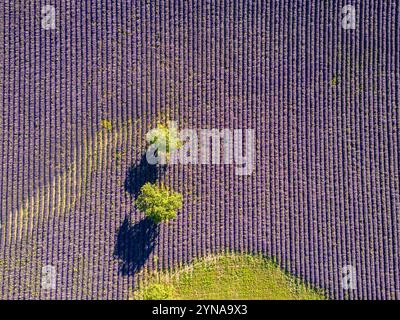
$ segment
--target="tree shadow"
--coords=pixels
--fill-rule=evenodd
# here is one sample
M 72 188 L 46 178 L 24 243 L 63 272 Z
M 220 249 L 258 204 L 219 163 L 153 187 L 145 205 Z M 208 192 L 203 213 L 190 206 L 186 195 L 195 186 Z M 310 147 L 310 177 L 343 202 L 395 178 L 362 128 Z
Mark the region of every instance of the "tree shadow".
M 119 271 L 124 275 L 132 275 L 142 269 L 152 251 L 153 251 L 156 244 L 156 239 L 159 234 L 159 229 L 158 225 L 148 218 L 146 218 L 133 225 L 132 226 L 127 218 L 126 217 L 118 232 L 116 244 L 114 250 L 114 256 L 120 260 Z
M 136 198 L 139 194 L 141 188 L 146 182 L 155 183 L 160 174 L 164 173 L 166 169 L 166 166 L 153 165 L 149 164 L 146 158 L 146 153 L 141 156 L 140 162 L 130 167 L 128 171 L 127 176 L 125 180 L 125 190 L 130 194 Z

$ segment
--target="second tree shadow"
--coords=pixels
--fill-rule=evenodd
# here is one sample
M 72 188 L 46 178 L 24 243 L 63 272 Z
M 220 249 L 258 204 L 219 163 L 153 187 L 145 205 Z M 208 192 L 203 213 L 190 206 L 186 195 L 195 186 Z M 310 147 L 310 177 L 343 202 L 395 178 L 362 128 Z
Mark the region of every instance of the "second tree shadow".
M 152 251 L 153 251 L 156 244 L 156 240 L 159 234 L 159 226 L 147 217 L 132 226 L 127 218 L 126 218 L 118 231 L 117 240 L 114 251 L 114 256 L 120 260 L 119 270 L 124 275 L 132 275 L 137 272 L 143 267 Z
M 155 183 L 160 174 L 164 173 L 166 168 L 163 166 L 153 165 L 149 164 L 146 158 L 146 153 L 141 156 L 140 162 L 134 165 L 132 165 L 128 171 L 127 176 L 125 180 L 125 190 L 129 193 L 136 198 L 139 194 L 141 187 L 147 182 L 151 183 Z

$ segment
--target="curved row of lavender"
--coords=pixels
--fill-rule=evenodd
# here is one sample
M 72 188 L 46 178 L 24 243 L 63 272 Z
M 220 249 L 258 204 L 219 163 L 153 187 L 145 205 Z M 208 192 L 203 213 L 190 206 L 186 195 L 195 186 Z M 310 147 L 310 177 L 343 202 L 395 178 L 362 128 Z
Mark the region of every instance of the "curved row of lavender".
M 145 262 L 144 270 L 150 271 L 190 262 L 193 258 L 227 249 L 265 254 L 276 259 L 281 266 L 314 286 L 325 289 L 329 297 L 343 299 L 400 299 L 399 184 L 400 73 L 399 4 L 394 1 L 215 1 L 147 1 L 5 0 L 0 3 L 0 190 L 1 231 L 0 244 L 0 298 L 5 299 L 124 299 L 143 277 L 143 271 L 134 272 L 121 259 L 133 260 L 135 241 L 148 245 L 140 234 L 131 234 L 143 216 L 132 204 L 132 197 L 125 189 L 126 176 L 145 151 L 145 135 L 164 114 L 176 120 L 181 128 L 254 128 L 256 132 L 256 167 L 252 176 L 237 176 L 232 165 L 169 166 L 159 179 L 183 194 L 185 205 L 174 222 L 162 225 L 154 248 Z M 46 265 L 56 266 L 57 273 L 56 289 L 47 290 L 41 286 L 42 268 Z M 56 30 L 42 29 L 41 7 L 52 4 L 56 9 Z M 356 8 L 356 29 L 342 29 L 342 7 L 349 4 Z M 356 287 L 350 291 L 342 288 L 342 268 L 347 265 L 356 267 Z M 109 119 L 114 126 L 110 132 L 101 128 L 102 119 Z M 118 255 L 117 245 L 124 245 L 124 254 Z

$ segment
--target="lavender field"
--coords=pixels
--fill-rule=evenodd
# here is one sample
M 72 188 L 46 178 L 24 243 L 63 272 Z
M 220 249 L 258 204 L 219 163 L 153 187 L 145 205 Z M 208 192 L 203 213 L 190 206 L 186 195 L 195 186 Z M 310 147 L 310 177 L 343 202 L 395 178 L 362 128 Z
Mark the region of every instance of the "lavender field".
M 127 299 L 148 273 L 191 263 L 194 259 L 226 251 L 261 254 L 275 260 L 282 269 L 323 290 L 329 299 L 400 299 L 400 5 L 398 1 L 362 0 L 311 1 L 291 0 L 216 0 L 115 1 L 109 0 L 3 0 L 0 6 L 0 299 Z M 142 161 L 147 147 L 145 134 L 166 118 L 174 120 L 181 129 L 255 129 L 255 170 L 249 175 L 238 175 L 234 164 L 168 164 L 164 170 L 156 170 Z M 157 180 L 183 194 L 183 205 L 176 218 L 153 229 L 133 203 L 140 180 Z M 53 265 L 57 273 L 55 289 L 42 289 L 43 266 Z M 42 9 L 46 4 L 55 7 L 55 28 L 44 28 Z M 344 28 L 342 7 L 352 5 L 356 12 L 355 28 Z M 355 268 L 355 288 L 343 288 L 343 269 L 347 265 Z

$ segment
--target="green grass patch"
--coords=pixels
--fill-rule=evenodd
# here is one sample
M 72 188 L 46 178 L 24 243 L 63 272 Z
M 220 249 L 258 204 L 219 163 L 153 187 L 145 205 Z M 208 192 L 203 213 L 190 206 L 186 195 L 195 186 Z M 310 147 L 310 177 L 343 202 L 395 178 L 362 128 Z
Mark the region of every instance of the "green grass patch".
M 223 255 L 212 256 L 199 260 L 188 266 L 175 270 L 162 272 L 146 276 L 143 284 L 131 298 L 148 300 L 157 299 L 189 299 L 198 300 L 209 299 L 213 300 L 224 299 L 232 300 L 239 299 L 245 299 L 313 300 L 325 299 L 323 291 L 312 288 L 303 283 L 300 279 L 284 271 L 274 262 L 261 256 L 255 256 L 243 254 L 221 254 Z
M 111 121 L 107 119 L 103 119 L 101 122 L 102 127 L 107 130 L 110 131 L 112 130 L 113 126 L 112 127 L 112 123 Z
M 339 77 L 336 75 L 334 75 L 330 82 L 331 84 L 331 86 L 337 86 L 339 83 Z

